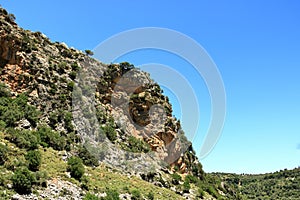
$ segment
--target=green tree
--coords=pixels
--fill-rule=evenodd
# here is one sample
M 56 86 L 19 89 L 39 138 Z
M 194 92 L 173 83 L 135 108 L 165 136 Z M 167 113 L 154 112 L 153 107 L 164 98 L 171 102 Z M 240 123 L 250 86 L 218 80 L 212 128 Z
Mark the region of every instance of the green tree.
M 85 50 L 85 52 L 87 56 L 91 56 L 95 54 L 90 50 Z

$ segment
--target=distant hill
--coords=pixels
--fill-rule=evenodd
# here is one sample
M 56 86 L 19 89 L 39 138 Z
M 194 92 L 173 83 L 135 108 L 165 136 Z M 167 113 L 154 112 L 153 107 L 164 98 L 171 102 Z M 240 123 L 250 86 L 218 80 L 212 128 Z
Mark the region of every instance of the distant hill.
M 288 200 L 300 200 L 300 169 L 299 167 L 292 170 L 281 170 L 277 172 L 264 174 L 254 175 L 245 174 L 243 175 L 232 174 L 222 173 L 214 173 L 209 175 L 214 179 L 221 179 L 222 183 L 227 185 L 231 187 L 240 194 L 240 199 L 256 199 Z

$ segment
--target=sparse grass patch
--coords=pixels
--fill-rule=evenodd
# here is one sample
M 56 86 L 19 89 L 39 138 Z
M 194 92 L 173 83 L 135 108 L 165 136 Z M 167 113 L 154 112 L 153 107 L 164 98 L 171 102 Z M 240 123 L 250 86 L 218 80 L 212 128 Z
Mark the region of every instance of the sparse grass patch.
M 64 177 L 66 176 L 65 173 L 67 170 L 67 163 L 63 161 L 59 155 L 58 156 L 58 151 L 56 151 L 51 148 L 42 148 L 44 149 L 39 149 L 41 150 L 42 158 L 41 162 L 40 171 L 46 171 L 48 174 L 48 176 L 53 178 L 56 177 L 61 176 L 59 177 Z
M 138 190 L 142 196 L 146 197 L 150 193 L 156 197 L 154 198 L 161 199 L 182 199 L 184 198 L 174 192 L 167 189 L 158 187 L 148 182 L 142 180 L 136 177 L 128 177 L 124 175 L 119 174 L 115 172 L 110 172 L 105 166 L 101 165 L 93 169 L 89 167 L 86 169 L 86 173 L 90 180 L 88 184 L 90 191 L 99 192 L 106 192 L 108 189 L 117 191 L 120 193 L 125 193 L 131 191 Z

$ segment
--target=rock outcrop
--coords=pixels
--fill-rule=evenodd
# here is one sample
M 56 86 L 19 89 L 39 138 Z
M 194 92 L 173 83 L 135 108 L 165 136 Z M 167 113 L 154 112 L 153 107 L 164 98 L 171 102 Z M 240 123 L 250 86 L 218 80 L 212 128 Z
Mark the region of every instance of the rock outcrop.
M 73 48 L 69 48 L 64 43 L 52 42 L 44 35 L 39 32 L 32 33 L 17 26 L 4 9 L 0 8 L 0 67 L 1 83 L 9 88 L 13 97 L 23 93 L 27 95 L 29 104 L 36 107 L 41 113 L 37 124 L 33 124 L 26 116 L 16 123 L 17 128 L 22 129 L 34 130 L 40 125 L 45 125 L 64 135 L 73 134 L 80 136 L 81 142 L 88 143 L 87 149 L 94 153 L 100 161 L 124 174 L 136 175 L 156 185 L 171 189 L 175 187 L 170 178 L 164 178 L 179 172 L 183 177 L 187 175 L 195 176 L 200 180 L 204 180 L 204 173 L 190 142 L 186 138 L 178 120 L 172 116 L 172 107 L 167 97 L 163 95 L 160 86 L 153 81 L 148 73 L 139 70 L 129 63 L 111 64 L 105 64 L 98 61 Z M 80 190 L 60 180 L 56 183 L 48 184 L 52 187 L 50 194 L 41 191 L 45 198 L 52 199 L 51 192 L 55 191 L 62 192 L 56 188 L 61 184 L 72 189 L 70 198 L 80 199 Z M 174 190 L 181 194 L 190 192 L 182 190 L 181 186 Z M 13 199 L 29 199 L 16 195 Z M 30 199 L 35 198 L 33 194 Z

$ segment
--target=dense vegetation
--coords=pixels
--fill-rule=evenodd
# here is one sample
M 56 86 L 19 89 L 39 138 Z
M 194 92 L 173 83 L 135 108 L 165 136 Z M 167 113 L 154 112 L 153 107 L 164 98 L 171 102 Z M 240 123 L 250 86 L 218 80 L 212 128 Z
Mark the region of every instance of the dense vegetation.
M 263 199 L 282 200 L 291 199 L 298 200 L 300 195 L 300 169 L 299 167 L 292 170 L 281 170 L 277 172 L 264 174 L 254 175 L 244 174 L 240 175 L 234 174 L 228 174 L 216 173 L 210 175 L 216 179 L 220 179 L 233 188 L 239 192 L 240 199 Z

